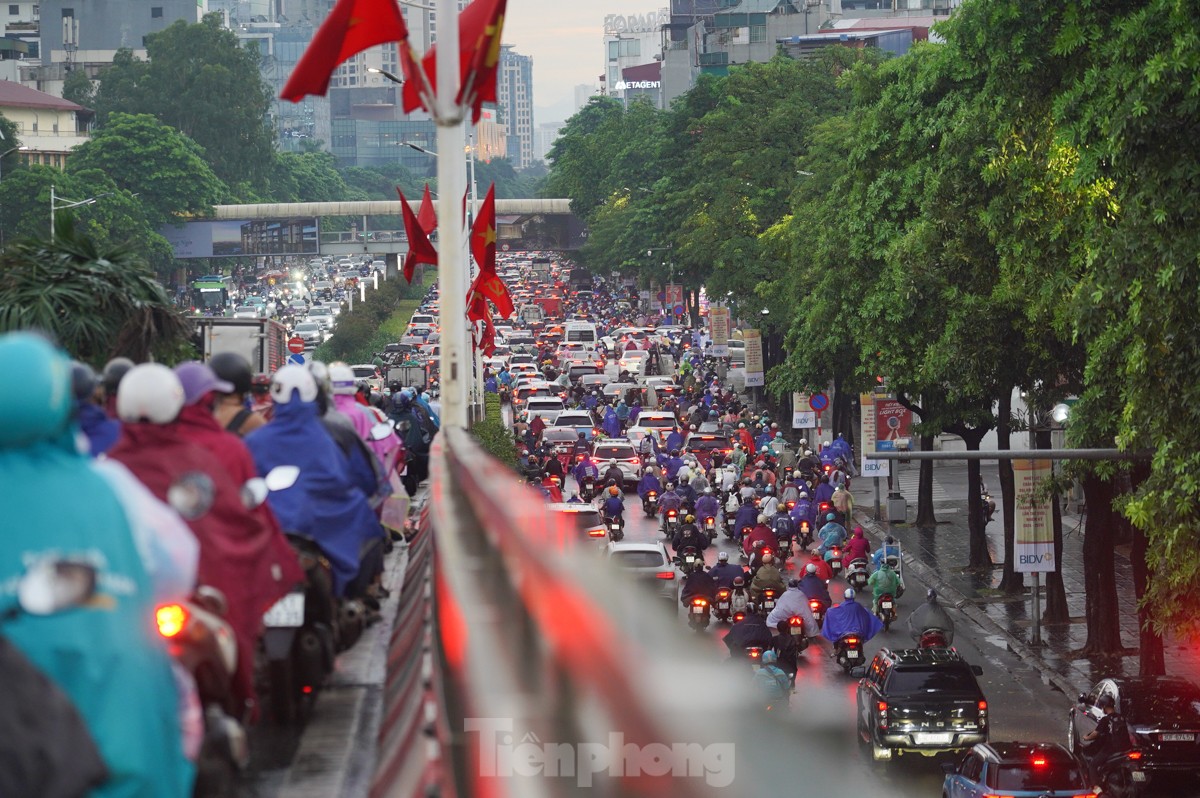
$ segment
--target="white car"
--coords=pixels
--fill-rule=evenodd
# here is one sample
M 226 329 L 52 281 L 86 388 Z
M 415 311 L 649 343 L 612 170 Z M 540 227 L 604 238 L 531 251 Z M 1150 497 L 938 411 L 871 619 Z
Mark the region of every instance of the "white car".
M 233 312 L 232 317 L 236 319 L 257 319 L 263 317 L 264 313 L 256 306 L 252 305 L 236 306 Z
M 322 328 L 317 322 L 311 321 L 298 323 L 292 332 L 293 335 L 301 338 L 304 342 L 306 349 L 314 348 L 322 343 L 326 340 L 326 336 Z
M 673 608 L 678 598 L 678 591 L 675 566 L 662 542 L 645 543 L 625 540 L 608 543 L 605 549 L 607 559 L 637 581 L 654 590 L 658 597 L 668 602 Z
M 644 411 L 639 414 L 635 424 L 627 430 L 627 437 L 635 447 L 639 447 L 641 442 L 647 435 L 654 434 L 658 436 L 660 443 L 664 441 L 667 435 L 677 426 L 678 422 L 674 415 L 670 413 L 650 411 Z
M 623 475 L 626 486 L 635 485 L 640 480 L 642 463 L 641 459 L 633 445 L 626 440 L 616 439 L 606 439 L 594 443 L 592 447 L 592 458 L 602 474 L 608 467 L 609 460 L 615 460 Z
M 355 364 L 350 366 L 356 381 L 366 381 L 374 392 L 382 392 L 384 382 L 384 378 L 377 368 L 372 364 Z
M 530 421 L 535 416 L 539 416 L 548 424 L 552 425 L 556 422 L 558 415 L 564 411 L 565 405 L 559 397 L 535 396 L 529 399 L 524 406 Z

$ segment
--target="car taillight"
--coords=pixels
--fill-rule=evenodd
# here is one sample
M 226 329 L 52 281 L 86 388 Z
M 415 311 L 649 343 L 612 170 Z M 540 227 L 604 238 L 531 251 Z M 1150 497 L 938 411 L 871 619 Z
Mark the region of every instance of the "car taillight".
M 589 536 L 598 538 L 600 537 L 604 537 L 606 533 L 604 529 L 600 528 L 601 529 L 593 529 L 588 532 Z
M 884 701 L 879 701 L 877 704 L 877 709 L 880 729 L 886 729 L 888 725 L 888 704 Z
M 656 574 L 657 578 L 662 579 L 670 580 L 675 578 L 675 571 L 661 571 Z
M 162 637 L 170 639 L 179 635 L 185 627 L 188 619 L 188 612 L 184 607 L 178 604 L 169 604 L 158 607 L 156 611 L 156 622 L 159 632 Z

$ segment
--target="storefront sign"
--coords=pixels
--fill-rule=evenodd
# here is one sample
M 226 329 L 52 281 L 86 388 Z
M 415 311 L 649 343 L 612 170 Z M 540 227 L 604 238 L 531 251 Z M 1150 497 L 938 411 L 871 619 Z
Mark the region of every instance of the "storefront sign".
M 1038 487 L 1053 474 L 1050 460 L 1012 460 L 1015 484 L 1015 543 L 1016 571 L 1022 573 L 1051 572 L 1056 571 L 1052 506 L 1048 500 L 1037 500 Z
M 661 88 L 661 81 L 619 81 L 614 86 L 614 91 L 622 91 L 636 89 L 657 89 Z
M 816 412 L 810 408 L 810 395 L 806 393 L 792 392 L 792 429 L 807 429 L 816 427 Z

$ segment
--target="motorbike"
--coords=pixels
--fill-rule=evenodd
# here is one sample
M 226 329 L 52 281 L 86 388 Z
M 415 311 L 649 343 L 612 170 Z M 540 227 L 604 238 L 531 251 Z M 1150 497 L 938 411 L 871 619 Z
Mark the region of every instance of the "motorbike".
M 813 542 L 813 536 L 810 523 L 806 520 L 800 522 L 799 526 L 798 537 L 801 548 L 806 549 L 810 548 Z
M 768 545 L 759 543 L 761 544 L 756 545 L 750 556 L 748 566 L 750 569 L 751 578 L 756 575 L 763 562 L 765 555 L 774 553 L 772 548 Z
M 788 618 L 789 632 L 797 644 L 798 649 L 802 651 L 806 649 L 809 641 L 804 629 L 803 618 L 799 616 L 792 616 Z
M 762 590 L 761 607 L 762 614 L 766 615 L 775 609 L 777 600 L 776 595 L 776 590 L 772 588 L 766 588 Z
M 855 590 L 860 591 L 866 587 L 869 579 L 869 573 L 867 560 L 860 558 L 850 562 L 846 570 L 846 580 Z
M 750 663 L 753 670 L 757 671 L 761 666 L 761 658 L 763 651 L 762 647 L 754 646 L 749 646 L 745 648 L 746 656 Z
M 830 566 L 833 576 L 837 577 L 841 575 L 843 568 L 841 547 L 837 546 L 831 546 L 828 550 L 826 557 L 827 562 Z
M 679 530 L 680 523 L 678 510 L 670 509 L 666 511 L 664 518 L 664 532 L 667 537 L 674 537 L 675 533 Z
M 817 598 L 809 599 L 809 607 L 818 626 L 822 624 L 824 615 L 827 608 L 824 602 Z
M 615 516 L 605 519 L 605 523 L 607 527 L 610 541 L 615 542 L 622 540 L 624 536 L 624 521 L 622 516 Z
M 895 598 L 890 594 L 885 594 L 881 596 L 875 613 L 879 620 L 883 623 L 884 631 L 888 631 L 892 623 L 896 620 L 897 614 L 895 608 Z
M 594 478 L 589 477 L 585 477 L 583 483 L 580 487 L 580 496 L 583 501 L 588 502 L 594 500 L 596 493 L 596 483 Z
M 652 518 L 656 516 L 658 511 L 658 495 L 656 491 L 648 491 L 642 502 L 643 510 L 647 518 Z
M 695 631 L 700 632 L 707 628 L 710 622 L 711 612 L 710 604 L 708 599 L 702 596 L 696 596 L 691 599 L 689 606 L 688 617 L 689 627 Z
M 717 590 L 713 610 L 718 621 L 727 622 L 731 619 L 732 593 L 732 589 L 727 587 L 722 587 Z
M 244 725 L 246 708 L 238 705 L 233 692 L 233 682 L 238 662 L 237 642 L 232 628 L 226 620 L 227 606 L 225 595 L 213 587 L 199 586 L 190 601 L 161 605 L 155 610 L 157 630 L 167 644 L 170 655 L 194 679 L 203 714 L 204 734 L 197 763 L 197 794 L 224 794 L 231 788 L 235 774 L 242 771 L 249 762 L 249 743 Z
M 939 648 L 948 647 L 949 643 L 946 634 L 944 630 L 936 628 L 923 630 L 919 637 L 918 648 Z
M 861 636 L 854 634 L 844 634 L 834 644 L 834 651 L 833 655 L 838 665 L 848 674 L 852 668 L 860 665 L 863 661 L 863 642 Z
M 711 516 L 703 518 L 703 528 L 710 540 L 710 541 L 715 540 L 717 533 L 716 522 L 716 518 Z
M 694 547 L 690 546 L 684 548 L 679 557 L 680 569 L 685 577 L 699 569 L 704 567 L 703 558 Z
M 784 562 L 788 561 L 792 555 L 792 538 L 791 534 L 785 534 L 783 535 L 777 535 L 777 550 L 780 557 Z

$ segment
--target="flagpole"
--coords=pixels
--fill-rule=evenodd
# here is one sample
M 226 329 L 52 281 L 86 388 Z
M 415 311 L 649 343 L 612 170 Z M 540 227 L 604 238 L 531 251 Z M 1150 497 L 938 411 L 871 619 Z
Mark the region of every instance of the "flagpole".
M 482 346 L 474 350 L 472 403 L 474 412 L 479 420 L 483 420 L 484 405 L 483 390 L 483 361 Z M 471 196 L 469 220 L 472 226 L 479 213 L 479 209 L 475 169 L 474 126 L 468 136 L 469 180 Z M 474 263 L 469 270 L 469 279 L 474 280 L 478 272 L 478 265 Z M 475 73 L 472 73 L 472 81 Z
M 470 350 L 466 317 L 466 239 L 461 201 L 466 185 L 466 165 L 464 159 L 453 156 L 465 149 L 464 114 L 457 101 L 460 78 L 460 62 L 452 55 L 460 52 L 457 0 L 436 0 L 439 26 L 437 48 L 442 57 L 437 59 L 436 84 L 436 100 L 437 148 L 442 157 L 436 159 L 439 190 L 439 252 L 438 263 L 441 335 L 442 423 L 462 428 L 468 425 L 470 367 L 468 359 Z

